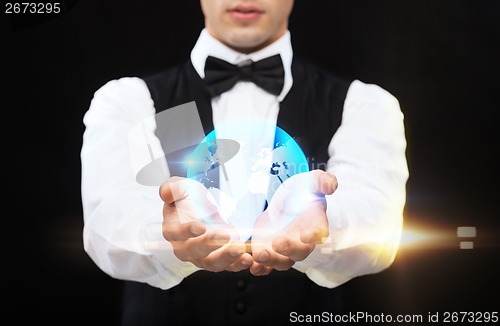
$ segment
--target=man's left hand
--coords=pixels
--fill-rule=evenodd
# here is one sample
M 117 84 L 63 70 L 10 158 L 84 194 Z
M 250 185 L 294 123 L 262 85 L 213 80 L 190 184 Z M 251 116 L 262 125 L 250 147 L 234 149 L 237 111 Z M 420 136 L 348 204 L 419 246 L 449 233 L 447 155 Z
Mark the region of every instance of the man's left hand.
M 338 184 L 335 176 L 321 170 L 316 170 L 295 175 L 288 179 L 278 188 L 269 204 L 268 208 L 257 218 L 254 228 L 251 245 L 254 261 L 249 270 L 254 275 L 267 275 L 274 269 L 281 271 L 290 269 L 296 262 L 306 259 L 316 246 L 324 241 L 329 235 L 328 220 L 326 214 L 326 195 L 332 194 L 336 189 Z

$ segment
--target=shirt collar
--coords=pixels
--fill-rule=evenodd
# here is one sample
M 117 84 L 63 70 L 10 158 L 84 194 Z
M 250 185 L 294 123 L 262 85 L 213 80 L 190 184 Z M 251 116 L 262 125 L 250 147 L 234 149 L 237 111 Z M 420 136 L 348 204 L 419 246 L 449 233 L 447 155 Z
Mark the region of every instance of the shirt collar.
M 290 31 L 288 31 L 280 38 L 268 46 L 255 52 L 247 54 L 236 51 L 225 45 L 209 34 L 205 27 L 201 32 L 199 37 L 191 53 L 191 60 L 194 67 L 197 72 L 202 79 L 204 78 L 205 63 L 208 56 L 213 56 L 226 61 L 232 64 L 239 64 L 247 60 L 258 61 L 273 55 L 280 54 L 284 65 L 284 69 L 285 73 L 283 90 L 278 97 L 278 101 L 282 101 L 285 97 L 292 86 L 293 82 L 291 68 L 293 53 L 291 43 Z

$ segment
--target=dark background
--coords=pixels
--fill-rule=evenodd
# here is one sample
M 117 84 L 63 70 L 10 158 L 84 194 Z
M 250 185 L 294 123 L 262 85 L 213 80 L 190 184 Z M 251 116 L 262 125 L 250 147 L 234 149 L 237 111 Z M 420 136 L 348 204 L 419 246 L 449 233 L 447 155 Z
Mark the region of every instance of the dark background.
M 297 0 L 290 24 L 295 51 L 342 77 L 380 85 L 398 97 L 405 116 L 410 174 L 405 220 L 405 228 L 419 227 L 445 234 L 447 238 L 413 247 L 402 246 L 394 264 L 382 273 L 357 278 L 346 284 L 355 311 L 391 314 L 466 311 L 499 311 L 499 258 L 498 167 L 498 119 L 500 15 L 500 1 L 472 0 L 392 0 Z M 125 76 L 142 76 L 177 63 L 187 57 L 203 25 L 198 1 L 63 0 L 63 13 L 59 15 L 5 15 L 3 6 L 0 24 L 2 39 L 2 168 L 7 196 L 3 196 L 3 296 L 8 302 L 3 319 L 18 321 L 35 319 L 44 324 L 84 325 L 93 324 L 116 325 L 119 319 L 120 281 L 112 279 L 97 268 L 83 250 L 82 235 L 83 222 L 80 197 L 80 149 L 84 128 L 82 119 L 96 90 L 109 80 Z M 475 250 L 459 250 L 455 227 L 464 225 L 476 226 Z

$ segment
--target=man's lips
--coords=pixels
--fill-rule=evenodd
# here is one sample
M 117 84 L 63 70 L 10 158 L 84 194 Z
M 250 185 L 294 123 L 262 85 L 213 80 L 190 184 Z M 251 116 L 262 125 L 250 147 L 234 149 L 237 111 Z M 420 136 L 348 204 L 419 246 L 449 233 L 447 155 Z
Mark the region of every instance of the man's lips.
M 264 12 L 264 11 L 258 8 L 251 6 L 246 6 L 238 5 L 228 10 L 229 14 L 233 17 L 233 19 L 244 22 L 246 22 L 254 20 L 260 17 Z

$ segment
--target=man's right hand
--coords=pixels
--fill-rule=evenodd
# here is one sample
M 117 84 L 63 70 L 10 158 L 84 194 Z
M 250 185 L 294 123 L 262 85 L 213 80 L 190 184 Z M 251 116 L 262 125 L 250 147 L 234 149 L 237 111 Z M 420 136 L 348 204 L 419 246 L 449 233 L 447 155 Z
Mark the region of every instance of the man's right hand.
M 160 186 L 160 196 L 164 202 L 162 232 L 165 239 L 171 243 L 176 257 L 183 261 L 190 262 L 200 268 L 210 271 L 217 272 L 226 270 L 235 272 L 249 268 L 253 262 L 252 256 L 246 252 L 245 243 L 239 240 L 236 230 L 222 219 L 212 196 L 202 184 L 192 179 L 177 177 L 171 177 Z

